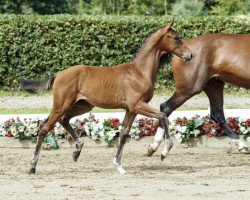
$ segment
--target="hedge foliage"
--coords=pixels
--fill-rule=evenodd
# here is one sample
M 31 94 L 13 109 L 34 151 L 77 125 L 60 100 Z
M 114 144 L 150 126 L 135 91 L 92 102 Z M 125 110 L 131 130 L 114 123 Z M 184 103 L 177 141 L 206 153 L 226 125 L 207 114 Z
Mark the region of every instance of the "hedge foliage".
M 115 16 L 91 16 L 83 15 L 79 16 L 63 15 L 46 16 L 18 15 L 0 15 L 0 87 L 6 89 L 17 88 L 19 77 L 25 77 L 31 79 L 41 78 L 52 75 L 61 70 L 77 64 L 110 66 L 131 61 L 137 50 L 148 35 L 164 25 L 172 18 L 168 16 L 164 17 L 141 17 L 125 16 L 121 17 Z M 188 18 L 177 18 L 174 27 L 182 38 L 189 38 L 208 33 L 250 33 L 250 17 L 192 17 Z M 158 84 L 167 86 L 173 83 L 170 65 L 161 70 L 158 79 Z

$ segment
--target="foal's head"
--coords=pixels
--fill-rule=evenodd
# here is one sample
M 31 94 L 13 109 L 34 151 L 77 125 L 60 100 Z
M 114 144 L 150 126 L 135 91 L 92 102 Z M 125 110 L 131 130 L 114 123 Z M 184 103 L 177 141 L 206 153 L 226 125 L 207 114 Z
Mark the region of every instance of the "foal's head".
M 191 51 L 190 51 L 188 47 L 185 46 L 180 38 L 177 34 L 175 30 L 171 28 L 174 22 L 174 20 L 173 20 L 163 28 L 161 30 L 164 35 L 160 43 L 159 44 L 159 48 L 160 46 L 161 50 L 166 52 L 167 53 L 171 53 L 181 58 L 185 61 L 189 61 L 192 57 Z

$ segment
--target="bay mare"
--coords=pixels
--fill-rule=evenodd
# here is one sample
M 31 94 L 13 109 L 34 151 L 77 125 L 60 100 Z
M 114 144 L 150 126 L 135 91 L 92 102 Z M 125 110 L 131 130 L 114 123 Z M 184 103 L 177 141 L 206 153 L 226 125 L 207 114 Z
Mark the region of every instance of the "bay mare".
M 186 61 L 191 59 L 191 53 L 189 49 L 185 47 L 175 31 L 171 28 L 173 21 L 164 27 L 159 29 L 148 38 L 141 48 L 132 62 L 126 63 L 111 67 L 99 67 L 79 65 L 71 67 L 46 80 L 34 81 L 20 80 L 20 88 L 27 91 L 32 92 L 53 88 L 53 107 L 49 116 L 42 124 L 39 128 L 38 139 L 34 154 L 31 160 L 31 164 L 30 173 L 35 173 L 41 146 L 45 136 L 53 127 L 56 122 L 59 122 L 73 138 L 76 144 L 76 151 L 73 152 L 73 158 L 76 162 L 82 150 L 83 143 L 68 122 L 72 117 L 83 114 L 92 110 L 94 106 L 105 108 L 121 108 L 127 110 L 122 124 L 122 128 L 114 159 L 114 163 L 120 173 L 124 175 L 125 171 L 121 165 L 121 161 L 122 151 L 132 124 L 137 114 L 139 114 L 159 119 L 165 131 L 164 133 L 167 141 L 163 154 L 165 154 L 172 146 L 172 141 L 169 135 L 168 126 L 168 119 L 165 114 L 148 105 L 153 95 L 154 84 L 158 70 L 160 58 L 163 54 L 172 53 Z
M 175 83 L 175 91 L 171 98 L 160 105 L 160 110 L 168 116 L 179 107 L 187 100 L 193 96 L 203 91 L 206 93 L 210 102 L 210 116 L 233 141 L 240 151 L 246 153 L 248 149 L 245 143 L 239 139 L 239 136 L 230 128 L 226 122 L 223 109 L 223 91 L 225 82 L 229 83 L 233 85 L 250 89 L 250 34 L 211 34 L 190 39 L 184 40 L 184 44 L 191 50 L 193 56 L 190 62 L 184 62 L 175 56 L 172 61 L 172 66 Z M 157 149 L 163 139 L 161 128 L 159 128 L 152 144 L 149 145 L 148 150 L 148 155 L 151 156 Z

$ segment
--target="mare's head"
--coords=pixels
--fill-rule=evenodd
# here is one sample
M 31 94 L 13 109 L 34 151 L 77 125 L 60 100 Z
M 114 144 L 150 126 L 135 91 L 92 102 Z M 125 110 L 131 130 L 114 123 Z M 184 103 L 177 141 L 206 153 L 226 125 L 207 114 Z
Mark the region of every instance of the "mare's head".
M 188 47 L 185 46 L 180 38 L 174 29 L 172 29 L 172 26 L 174 22 L 174 20 L 172 20 L 172 21 L 160 30 L 164 36 L 159 44 L 159 46 L 161 49 L 161 50 L 166 52 L 167 53 L 171 53 L 181 58 L 185 61 L 189 61 L 192 57 L 192 56 L 191 52 Z

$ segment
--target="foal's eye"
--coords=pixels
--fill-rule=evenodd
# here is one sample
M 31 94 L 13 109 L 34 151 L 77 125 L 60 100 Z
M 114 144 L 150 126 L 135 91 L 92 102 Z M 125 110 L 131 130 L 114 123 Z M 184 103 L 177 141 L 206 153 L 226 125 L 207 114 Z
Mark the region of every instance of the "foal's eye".
M 172 38 L 176 41 L 177 39 L 178 41 L 178 36 L 176 36 Z

